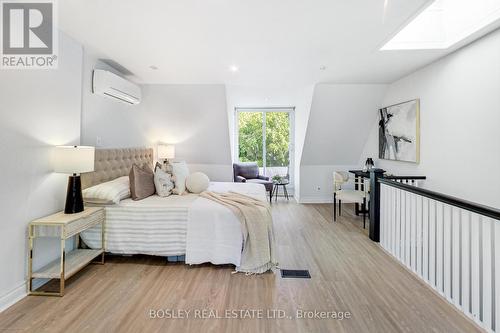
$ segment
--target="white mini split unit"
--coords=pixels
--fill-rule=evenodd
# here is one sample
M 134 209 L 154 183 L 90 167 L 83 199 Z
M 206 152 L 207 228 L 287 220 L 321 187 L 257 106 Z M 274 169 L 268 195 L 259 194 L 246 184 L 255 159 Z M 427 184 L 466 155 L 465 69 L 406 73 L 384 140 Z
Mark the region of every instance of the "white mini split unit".
M 104 70 L 95 69 L 93 72 L 93 93 L 115 99 L 116 100 L 130 104 L 139 104 L 141 100 L 141 88 L 137 85 L 111 72 Z

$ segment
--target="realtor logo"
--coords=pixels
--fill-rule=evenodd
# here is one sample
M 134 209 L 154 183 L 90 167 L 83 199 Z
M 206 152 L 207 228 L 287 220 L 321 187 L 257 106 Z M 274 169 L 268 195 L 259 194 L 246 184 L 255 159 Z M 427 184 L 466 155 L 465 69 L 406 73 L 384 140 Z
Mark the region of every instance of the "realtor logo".
M 41 1 L 22 2 L 12 1 L 1 1 L 2 52 L 1 67 L 5 69 L 57 68 L 57 56 L 55 52 L 57 49 L 54 14 L 54 2 L 49 0 Z

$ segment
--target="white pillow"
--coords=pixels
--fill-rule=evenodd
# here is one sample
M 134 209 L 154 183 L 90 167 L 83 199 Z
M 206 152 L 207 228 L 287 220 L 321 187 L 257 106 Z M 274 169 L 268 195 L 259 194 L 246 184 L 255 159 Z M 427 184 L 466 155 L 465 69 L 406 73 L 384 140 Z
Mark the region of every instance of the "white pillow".
M 189 174 L 189 170 L 184 160 L 180 162 L 173 162 L 172 165 L 172 170 L 175 187 L 173 190 L 174 195 L 175 194 L 182 195 L 186 190 L 186 179 Z
M 92 187 L 86 189 L 82 191 L 83 197 L 85 202 L 89 203 L 98 204 L 118 204 L 120 200 L 125 199 L 130 197 L 130 184 L 128 176 L 123 176 L 111 181 L 99 184 Z
M 154 174 L 154 182 L 157 195 L 158 195 L 162 197 L 166 197 L 172 194 L 172 190 L 174 189 L 174 185 L 171 174 L 164 171 L 160 168 L 156 168 L 156 170 Z
M 186 186 L 189 191 L 189 192 L 198 194 L 204 191 L 208 188 L 210 182 L 209 177 L 205 174 L 201 172 L 196 172 L 189 175 L 186 180 Z

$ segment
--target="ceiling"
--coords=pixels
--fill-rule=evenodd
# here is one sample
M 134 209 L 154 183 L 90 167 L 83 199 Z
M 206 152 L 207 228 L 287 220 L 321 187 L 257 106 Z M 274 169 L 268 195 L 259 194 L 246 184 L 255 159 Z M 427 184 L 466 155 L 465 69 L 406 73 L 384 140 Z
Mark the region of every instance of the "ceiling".
M 250 1 L 236 0 L 66 0 L 58 2 L 60 29 L 82 43 L 90 52 L 105 59 L 111 59 L 132 72 L 138 82 L 170 84 L 204 84 L 219 83 L 243 85 L 293 85 L 331 82 L 340 83 L 386 83 L 391 82 L 444 55 L 447 50 L 393 51 L 379 51 L 380 47 L 406 23 L 431 2 L 427 0 L 254 0 Z M 240 70 L 232 72 L 230 66 L 237 66 Z M 154 71 L 150 66 L 159 68 Z

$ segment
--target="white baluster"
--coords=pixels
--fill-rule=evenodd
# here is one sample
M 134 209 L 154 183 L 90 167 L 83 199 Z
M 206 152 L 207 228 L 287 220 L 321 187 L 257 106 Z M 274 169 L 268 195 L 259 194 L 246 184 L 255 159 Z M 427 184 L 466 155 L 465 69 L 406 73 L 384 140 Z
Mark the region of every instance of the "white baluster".
M 422 275 L 425 281 L 429 281 L 429 201 L 427 198 L 423 198 L 422 205 Z
M 432 286 L 437 289 L 436 271 L 437 253 L 437 241 L 436 243 L 437 237 L 437 214 L 436 201 L 432 200 L 429 200 L 429 281 Z
M 451 275 L 452 271 L 451 262 L 451 235 L 452 231 L 451 210 L 451 206 L 445 205 L 443 209 L 443 223 L 444 221 L 443 234 L 444 238 L 443 243 L 443 267 L 444 293 L 447 299 L 451 302 Z
M 461 248 L 462 254 L 461 258 L 462 264 L 462 293 L 461 291 L 462 299 L 461 306 L 463 311 L 466 313 L 470 313 L 471 309 L 470 304 L 470 299 L 469 295 L 470 291 L 470 239 L 471 235 L 470 222 L 470 212 L 462 210 L 461 213 L 461 221 L 462 225 L 461 234 Z
M 436 236 L 436 250 L 437 254 L 436 259 L 436 285 L 438 292 L 443 293 L 444 295 L 443 274 L 443 267 L 444 269 L 443 260 L 444 247 L 443 228 L 443 204 L 437 201 L 436 206 L 436 225 L 437 229 Z
M 475 321 L 480 322 L 480 255 L 480 251 L 479 247 L 480 241 L 479 224 L 481 223 L 479 215 L 475 214 L 472 214 L 470 223 L 471 231 L 471 244 L 470 242 L 471 250 L 471 292 L 472 316 Z
M 416 196 L 416 209 L 415 213 L 416 223 L 416 272 L 422 277 L 422 221 L 422 196 Z
M 401 246 L 402 242 L 401 237 L 401 232 L 402 228 L 401 221 L 401 214 L 402 210 L 401 203 L 401 193 L 402 191 L 396 188 L 395 193 L 395 203 L 396 207 L 395 211 L 396 239 L 396 254 L 395 252 L 396 257 L 400 260 L 402 259 L 401 252 Z
M 493 220 L 494 228 L 494 246 L 495 250 L 494 254 L 495 272 L 495 282 L 494 280 L 495 286 L 495 324 L 496 332 L 500 332 L 500 220 Z
M 392 245 L 391 252 L 395 257 L 396 255 L 397 240 L 396 233 L 397 228 L 396 213 L 397 215 L 396 206 L 396 189 L 392 187 L 391 188 L 391 196 L 390 198 L 392 206 L 391 207 L 391 216 L 392 236 L 391 234 L 392 240 Z
M 410 193 L 405 191 L 404 193 L 405 199 L 405 230 L 406 234 L 405 235 L 405 263 L 408 268 L 411 268 L 410 263 L 411 265 L 410 259 L 411 261 L 411 241 L 412 243 L 411 234 L 411 228 L 412 230 L 411 221 L 411 206 Z
M 461 245 L 460 240 L 461 228 L 460 209 L 452 207 L 452 224 L 453 228 L 452 239 L 452 282 L 451 280 L 452 288 L 452 297 L 454 304 L 458 307 L 460 307 L 461 286 L 460 285 L 461 278 L 460 263 L 460 253 Z
M 483 313 L 482 320 L 485 328 L 492 329 L 492 296 L 493 292 L 492 285 L 492 243 L 493 229 L 492 220 L 486 217 L 481 217 L 482 229 L 482 281 Z

